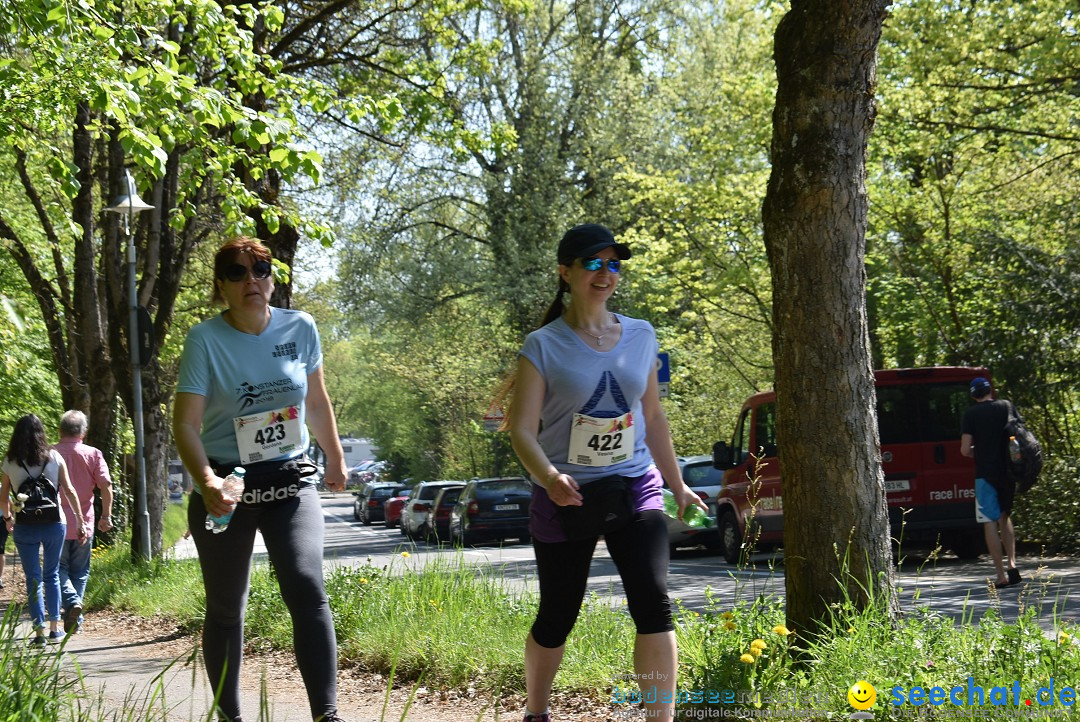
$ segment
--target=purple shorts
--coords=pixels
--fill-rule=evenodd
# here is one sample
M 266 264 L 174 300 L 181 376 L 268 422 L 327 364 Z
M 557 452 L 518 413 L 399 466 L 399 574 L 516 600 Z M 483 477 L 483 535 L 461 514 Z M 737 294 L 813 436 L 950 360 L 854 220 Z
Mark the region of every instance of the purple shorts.
M 536 540 L 547 543 L 565 542 L 567 539 L 556 517 L 556 506 L 551 500 L 544 488 L 534 482 L 530 510 L 530 532 Z M 631 497 L 635 513 L 647 510 L 663 510 L 662 488 L 663 480 L 659 471 L 654 467 L 643 475 L 635 478 L 629 478 Z

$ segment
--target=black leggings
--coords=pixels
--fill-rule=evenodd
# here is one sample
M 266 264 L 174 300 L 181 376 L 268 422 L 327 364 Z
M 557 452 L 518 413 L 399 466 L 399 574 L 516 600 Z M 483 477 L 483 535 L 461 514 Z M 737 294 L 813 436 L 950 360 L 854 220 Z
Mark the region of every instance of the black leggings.
M 665 515 L 660 510 L 645 510 L 635 514 L 633 520 L 618 532 L 605 535 L 606 545 L 622 579 L 627 600 L 627 605 L 638 634 L 662 633 L 674 630 L 666 583 L 670 554 Z M 597 539 L 548 543 L 539 541 L 534 538 L 533 543 L 537 566 L 540 591 L 539 609 L 531 631 L 533 639 L 542 647 L 556 648 L 564 644 L 577 619 L 586 589 L 590 565 Z
M 189 528 L 198 550 L 206 596 L 206 614 L 202 641 L 204 658 L 211 687 L 216 689 L 225 673 L 218 704 L 220 714 L 231 721 L 240 719 L 239 678 L 244 640 L 244 612 L 249 584 L 253 544 L 256 528 L 261 532 L 277 577 L 282 596 L 292 618 L 295 654 L 306 689 L 313 718 L 336 713 L 337 681 L 337 649 L 333 622 L 323 582 L 323 557 L 324 525 L 319 496 L 313 486 L 305 485 L 295 497 L 276 505 L 265 507 L 238 506 L 226 532 L 215 534 L 205 529 L 206 512 L 201 495 L 192 493 L 188 513 Z

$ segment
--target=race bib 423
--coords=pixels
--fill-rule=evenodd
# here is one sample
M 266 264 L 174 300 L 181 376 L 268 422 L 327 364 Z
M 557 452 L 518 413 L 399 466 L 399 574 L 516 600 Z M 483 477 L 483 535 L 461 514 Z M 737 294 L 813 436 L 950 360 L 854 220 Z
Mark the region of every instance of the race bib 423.
M 298 406 L 289 406 L 275 410 L 233 418 L 241 464 L 249 464 L 281 457 L 299 448 L 302 438 Z

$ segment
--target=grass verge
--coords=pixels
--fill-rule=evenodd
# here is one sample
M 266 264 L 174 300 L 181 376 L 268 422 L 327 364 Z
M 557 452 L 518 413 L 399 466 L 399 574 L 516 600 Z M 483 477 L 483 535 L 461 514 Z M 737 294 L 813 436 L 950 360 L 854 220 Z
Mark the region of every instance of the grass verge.
M 701 720 L 718 707 L 749 712 L 803 710 L 813 719 L 847 719 L 852 710 L 846 692 L 856 680 L 867 680 L 877 688 L 877 703 L 868 711 L 878 719 L 892 719 L 905 714 L 893 705 L 896 687 L 906 703 L 913 689 L 948 691 L 971 680 L 985 691 L 986 704 L 975 711 L 966 707 L 903 705 L 930 718 L 955 717 L 961 709 L 971 712 L 962 719 L 1013 719 L 1024 711 L 1064 720 L 1072 709 L 1061 695 L 1080 680 L 1080 649 L 1075 621 L 1038 619 L 1034 605 L 1023 606 L 1019 619 L 1007 623 L 993 604 L 979 620 L 968 616 L 961 623 L 922 607 L 895 621 L 880 606 L 857 609 L 850 603 L 835 606 L 825 632 L 799 658 L 811 661 L 797 664 L 789 653 L 782 600 L 759 595 L 741 599 L 726 608 L 707 590 L 704 610 L 677 609 L 676 617 L 680 656 L 680 717 Z M 459 557 L 418 568 L 405 554 L 386 567 L 341 567 L 326 575 L 338 635 L 341 663 L 391 675 L 403 685 L 421 678 L 428 687 L 473 687 L 494 696 L 523 692 L 522 643 L 535 614 L 536 598 L 488 569 L 469 566 Z M 555 683 L 559 691 L 613 701 L 615 709 L 629 713 L 638 687 L 625 681 L 632 668 L 633 625 L 623 606 L 604 597 L 589 597 L 568 643 L 566 657 Z M 163 614 L 178 619 L 195 632 L 201 623 L 203 594 L 195 561 L 165 561 L 133 566 L 126 548 L 96 559 L 92 581 L 94 606 L 107 605 L 142 615 Z M 253 572 L 246 622 L 248 642 L 257 649 L 292 649 L 291 627 L 271 567 L 260 563 Z M 1055 705 L 1040 705 L 1037 692 L 1055 685 Z M 1008 705 L 992 704 L 992 689 L 1007 686 Z M 1015 681 L 1023 697 L 1018 708 L 1012 698 Z

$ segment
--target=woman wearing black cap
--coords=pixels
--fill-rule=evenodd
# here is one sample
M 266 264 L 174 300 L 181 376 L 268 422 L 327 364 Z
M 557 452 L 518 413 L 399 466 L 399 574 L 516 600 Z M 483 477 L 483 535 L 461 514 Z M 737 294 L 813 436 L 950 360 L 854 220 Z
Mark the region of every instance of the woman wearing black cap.
M 662 496 L 663 479 L 667 479 L 681 511 L 689 504 L 705 505 L 682 481 L 667 422 L 658 394 L 656 335 L 650 323 L 610 312 L 606 305 L 618 285 L 622 262 L 631 257 L 631 250 L 600 224 L 574 226 L 563 236 L 558 249 L 559 290 L 539 329 L 529 335 L 520 353 L 508 425 L 513 447 L 534 482 L 530 521 L 539 578 L 541 604 L 526 643 L 525 666 L 528 697 L 525 722 L 549 722 L 548 703 L 552 684 L 583 600 L 593 551 L 601 534 L 620 574 L 637 632 L 634 653 L 635 674 L 650 714 L 671 715 L 674 705 L 677 650 L 666 584 L 669 550 Z

